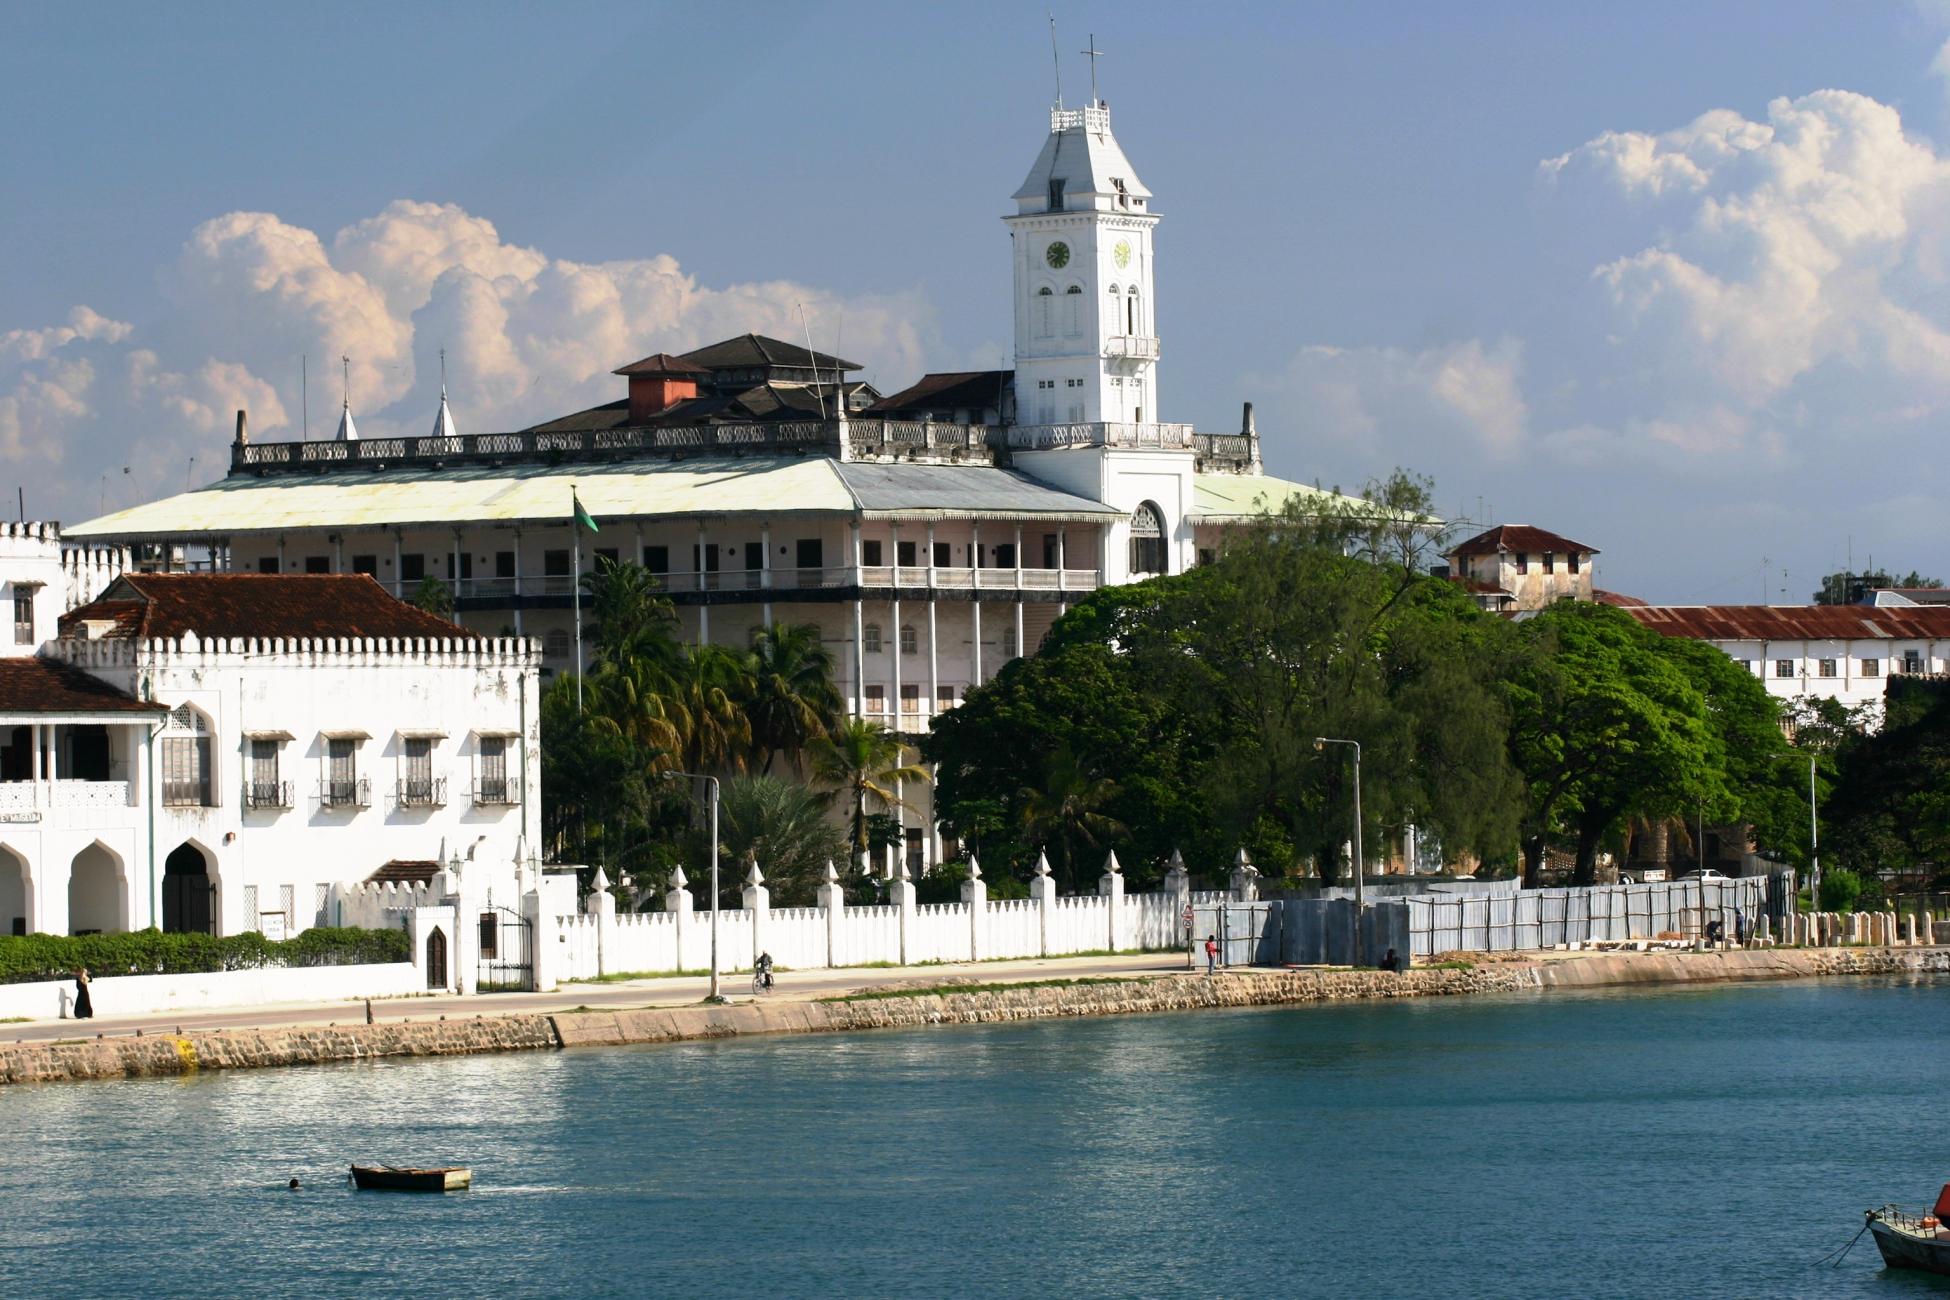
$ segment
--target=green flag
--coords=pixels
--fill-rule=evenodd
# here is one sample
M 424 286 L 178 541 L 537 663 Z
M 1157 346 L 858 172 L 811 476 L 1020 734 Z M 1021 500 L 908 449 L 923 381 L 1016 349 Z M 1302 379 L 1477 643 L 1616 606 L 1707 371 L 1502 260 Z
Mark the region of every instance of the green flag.
M 585 528 L 592 533 L 600 532 L 596 522 L 581 504 L 578 498 L 572 490 L 572 500 L 575 523 L 580 527 Z

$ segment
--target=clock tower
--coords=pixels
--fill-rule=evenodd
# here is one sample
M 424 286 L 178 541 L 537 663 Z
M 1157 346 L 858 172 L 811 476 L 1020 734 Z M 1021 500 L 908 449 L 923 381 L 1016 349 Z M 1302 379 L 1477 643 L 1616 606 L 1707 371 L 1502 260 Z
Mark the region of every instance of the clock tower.
M 1142 185 L 1111 132 L 1109 108 L 1101 99 L 1082 109 L 1053 109 L 1048 137 L 1030 173 L 1014 196 L 1016 212 L 1004 218 L 1013 233 L 1016 415 L 1019 426 L 1050 426 L 1044 446 L 1103 442 L 1101 433 L 1063 430 L 1060 426 L 1154 424 L 1159 420 L 1155 370 L 1159 352 L 1154 313 L 1151 193 Z

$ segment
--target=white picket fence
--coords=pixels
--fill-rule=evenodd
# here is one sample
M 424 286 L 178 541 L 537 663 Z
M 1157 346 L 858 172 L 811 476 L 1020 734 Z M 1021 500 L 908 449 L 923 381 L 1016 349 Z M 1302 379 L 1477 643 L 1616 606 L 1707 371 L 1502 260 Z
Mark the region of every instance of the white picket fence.
M 990 901 L 983 896 L 957 903 L 913 904 L 911 884 L 896 883 L 893 904 L 861 907 L 844 905 L 837 891 L 827 891 L 827 907 L 772 909 L 762 887 L 745 890 L 746 907 L 718 912 L 718 969 L 748 970 L 757 952 L 768 952 L 780 966 L 791 969 L 852 966 L 883 962 L 907 965 L 1172 948 L 1183 942 L 1181 915 L 1188 900 L 1209 895 L 1177 892 L 1124 896 L 1121 877 L 1096 896 L 1057 897 L 1045 877 L 1031 899 Z M 671 897 L 671 911 L 617 915 L 610 894 L 594 893 L 586 902 L 589 912 L 553 917 L 553 932 L 535 936 L 554 955 L 553 974 L 563 981 L 609 974 L 645 974 L 698 970 L 710 965 L 710 912 L 695 909 L 688 895 Z

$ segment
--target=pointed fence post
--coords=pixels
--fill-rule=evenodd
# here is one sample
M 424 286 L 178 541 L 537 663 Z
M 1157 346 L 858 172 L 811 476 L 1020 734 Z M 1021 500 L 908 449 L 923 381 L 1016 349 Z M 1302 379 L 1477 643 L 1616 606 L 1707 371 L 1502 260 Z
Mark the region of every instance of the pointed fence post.
M 845 907 L 844 890 L 833 862 L 829 859 L 826 864 L 823 882 L 818 886 L 817 896 L 820 907 L 825 910 L 826 928 L 826 963 L 829 968 L 841 965 L 840 933 Z
M 558 985 L 558 971 L 562 947 L 557 936 L 561 918 L 545 913 L 544 897 L 538 889 L 532 889 L 520 897 L 523 918 L 527 921 L 533 950 L 529 953 L 531 990 L 535 992 L 554 992 Z
M 742 892 L 743 907 L 750 913 L 752 953 L 754 963 L 760 954 L 766 952 L 765 935 L 769 925 L 769 891 L 763 883 L 764 878 L 755 857 L 750 863 Z
M 1031 898 L 1038 904 L 1039 955 L 1046 957 L 1050 955 L 1050 923 L 1056 897 L 1056 884 L 1051 876 L 1046 854 L 1040 851 L 1030 886 Z
M 1192 965 L 1192 947 L 1193 941 L 1192 906 L 1189 875 L 1179 850 L 1174 848 L 1168 861 L 1164 882 L 1166 892 L 1171 896 L 1173 904 L 1172 932 L 1182 932 L 1187 954 L 1188 970 Z
M 686 944 L 694 907 L 694 899 L 686 887 L 687 879 L 680 865 L 675 869 L 671 878 L 671 886 L 665 897 L 665 910 L 674 917 L 674 963 L 677 970 L 695 969 L 686 962 Z
M 890 898 L 898 909 L 899 927 L 899 963 L 904 966 L 909 964 L 910 936 L 914 928 L 915 916 L 915 890 L 905 858 L 904 854 L 898 856 L 894 877 L 889 886 Z
M 970 923 L 970 961 L 980 961 L 986 953 L 987 889 L 975 854 L 971 851 L 968 857 L 968 877 L 961 886 L 962 899 L 969 909 Z
M 1237 852 L 1230 883 L 1232 893 L 1236 902 L 1251 902 L 1257 900 L 1259 874 L 1242 845 Z
M 1107 899 L 1107 949 L 1114 953 L 1127 946 L 1123 941 L 1125 927 L 1123 921 L 1125 898 L 1125 882 L 1115 851 L 1111 850 L 1107 856 L 1104 872 L 1099 881 L 1099 894 Z
M 611 973 L 610 956 L 614 948 L 615 900 L 609 889 L 610 883 L 603 868 L 599 865 L 591 882 L 591 892 L 584 901 L 583 912 L 594 918 L 597 938 L 597 972 L 599 976 Z

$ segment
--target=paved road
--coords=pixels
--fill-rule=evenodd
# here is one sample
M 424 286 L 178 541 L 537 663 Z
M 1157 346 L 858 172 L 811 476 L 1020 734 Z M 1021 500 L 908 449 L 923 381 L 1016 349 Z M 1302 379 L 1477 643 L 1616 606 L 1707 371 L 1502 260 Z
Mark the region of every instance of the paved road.
M 809 999 L 862 988 L 901 984 L 924 985 L 954 979 L 1006 982 L 1185 970 L 1184 956 L 1152 953 L 1097 957 L 1042 959 L 900 968 L 859 968 L 781 973 L 770 999 Z M 364 1020 L 365 1008 L 361 1002 L 285 1004 L 127 1016 L 108 1015 L 103 1004 L 112 1004 L 114 980 L 102 979 L 93 984 L 94 1001 L 104 1012 L 88 1023 L 65 1020 L 0 1025 L 0 1040 L 40 1041 L 143 1033 L 355 1023 Z M 504 993 L 463 998 L 450 996 L 377 1000 L 372 1003 L 374 1017 L 386 1021 L 561 1011 L 577 1008 L 629 1008 L 688 1005 L 701 1001 L 708 993 L 708 978 L 690 976 L 614 983 L 565 984 L 555 993 Z M 738 1001 L 751 998 L 750 976 L 725 976 L 721 991 Z

